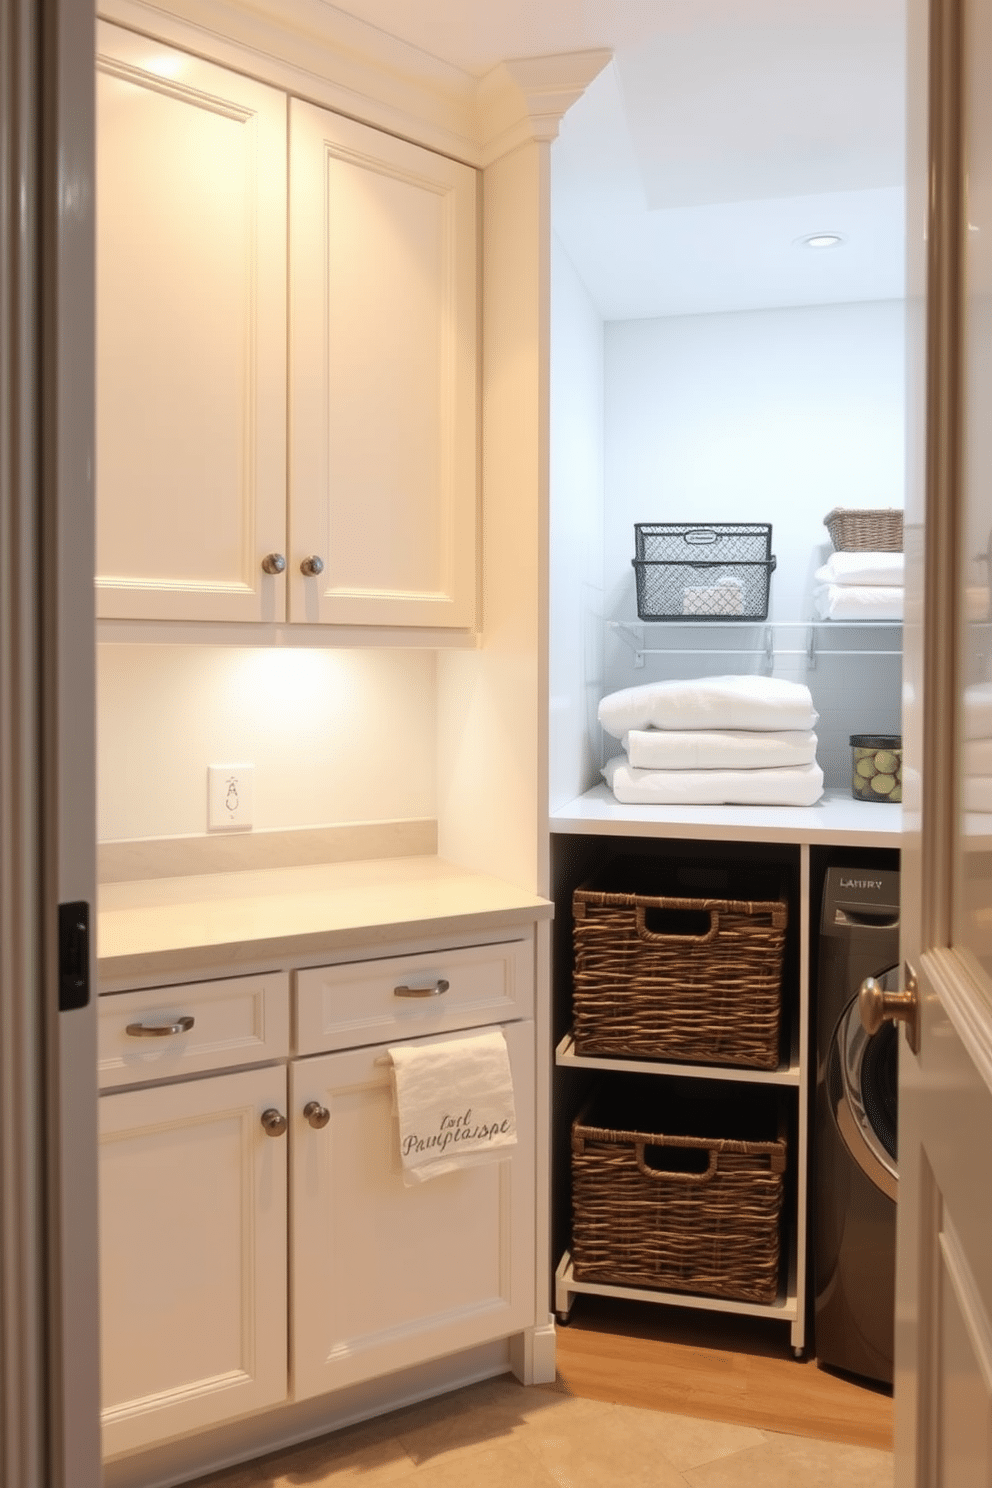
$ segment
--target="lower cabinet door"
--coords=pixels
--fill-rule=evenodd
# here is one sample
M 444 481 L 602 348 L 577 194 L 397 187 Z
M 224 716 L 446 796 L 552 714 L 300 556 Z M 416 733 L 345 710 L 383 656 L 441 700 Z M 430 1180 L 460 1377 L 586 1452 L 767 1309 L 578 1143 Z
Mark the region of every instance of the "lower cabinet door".
M 533 1324 L 535 1301 L 534 1027 L 531 1021 L 504 1026 L 513 1074 L 518 1140 L 503 1159 L 460 1169 L 408 1187 L 403 1183 L 388 1057 L 383 1046 L 297 1060 L 291 1065 L 292 1153 L 292 1322 L 294 1395 L 301 1399 L 513 1333 Z M 319 1109 L 311 1114 L 323 1126 L 312 1126 L 302 1112 L 313 1101 Z
M 286 1261 L 287 1131 L 269 1136 L 260 1118 L 270 1107 L 285 1116 L 286 1071 L 280 1066 L 104 1095 L 100 1100 L 100 1185 L 103 1439 L 107 1458 L 283 1401 L 287 1388 Z

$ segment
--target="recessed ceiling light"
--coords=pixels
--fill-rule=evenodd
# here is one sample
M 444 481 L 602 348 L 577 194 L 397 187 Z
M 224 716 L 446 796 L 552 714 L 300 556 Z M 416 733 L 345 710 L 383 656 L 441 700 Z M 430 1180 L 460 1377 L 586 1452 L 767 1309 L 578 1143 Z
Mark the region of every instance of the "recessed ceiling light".
M 804 236 L 796 240 L 796 244 L 817 251 L 835 248 L 843 245 L 846 240 L 843 234 L 835 232 L 816 232 Z

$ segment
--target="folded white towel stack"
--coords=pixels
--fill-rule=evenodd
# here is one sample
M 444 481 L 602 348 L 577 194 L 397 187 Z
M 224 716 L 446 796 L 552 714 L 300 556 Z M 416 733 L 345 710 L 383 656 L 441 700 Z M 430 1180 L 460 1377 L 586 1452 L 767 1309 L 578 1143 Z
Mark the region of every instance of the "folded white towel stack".
M 816 571 L 813 601 L 815 615 L 821 619 L 848 620 L 901 620 L 904 612 L 904 554 L 900 552 L 855 551 L 851 552 L 834 552 L 826 563 Z
M 625 804 L 752 804 L 809 806 L 823 794 L 823 774 L 815 759 L 817 738 L 812 730 L 818 718 L 807 686 L 781 679 L 750 675 L 713 677 L 649 684 L 612 693 L 601 701 L 598 717 L 605 731 L 623 742 L 625 754 L 609 761 L 602 773 L 619 801 Z
M 505 1037 L 499 1029 L 480 1034 L 428 1043 L 412 1042 L 390 1047 L 403 1179 L 408 1186 L 462 1167 L 490 1161 L 517 1140 L 512 1077 Z

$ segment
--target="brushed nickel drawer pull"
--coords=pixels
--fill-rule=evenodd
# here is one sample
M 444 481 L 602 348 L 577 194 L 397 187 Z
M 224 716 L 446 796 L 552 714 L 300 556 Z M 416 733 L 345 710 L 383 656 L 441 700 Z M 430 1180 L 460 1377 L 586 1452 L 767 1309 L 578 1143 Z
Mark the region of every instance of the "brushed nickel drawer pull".
M 133 1037 L 164 1037 L 188 1032 L 194 1025 L 194 1016 L 184 1015 L 172 1022 L 162 1023 L 132 1023 L 126 1026 L 125 1033 Z
M 394 987 L 394 996 L 410 998 L 422 998 L 438 996 L 449 990 L 449 982 L 444 979 L 438 979 L 433 986 L 418 988 L 411 987 L 407 985 L 401 985 Z

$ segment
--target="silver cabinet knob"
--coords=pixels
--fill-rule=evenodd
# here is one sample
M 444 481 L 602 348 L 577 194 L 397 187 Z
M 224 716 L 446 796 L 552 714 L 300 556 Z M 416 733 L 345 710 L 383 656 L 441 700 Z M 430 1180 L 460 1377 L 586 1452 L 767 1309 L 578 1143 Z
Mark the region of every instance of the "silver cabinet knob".
M 324 564 L 322 559 L 316 555 L 312 555 L 305 558 L 300 565 L 300 570 L 303 575 L 308 577 L 320 575 L 324 568 Z
M 275 1108 L 268 1108 L 261 1115 L 261 1124 L 267 1136 L 278 1137 L 285 1133 L 287 1129 L 287 1118 Z
M 318 1102 L 312 1100 L 304 1106 L 303 1115 L 313 1129 L 322 1129 L 327 1125 L 330 1119 L 329 1110 Z
M 133 1023 L 126 1025 L 125 1032 L 129 1037 L 166 1037 L 187 1032 L 194 1027 L 194 1017 L 190 1015 L 183 1015 L 174 1020 L 170 1020 L 160 1023 Z
M 286 560 L 283 554 L 277 553 L 270 553 L 263 558 L 261 564 L 262 569 L 266 574 L 275 575 L 281 574 L 286 569 Z

